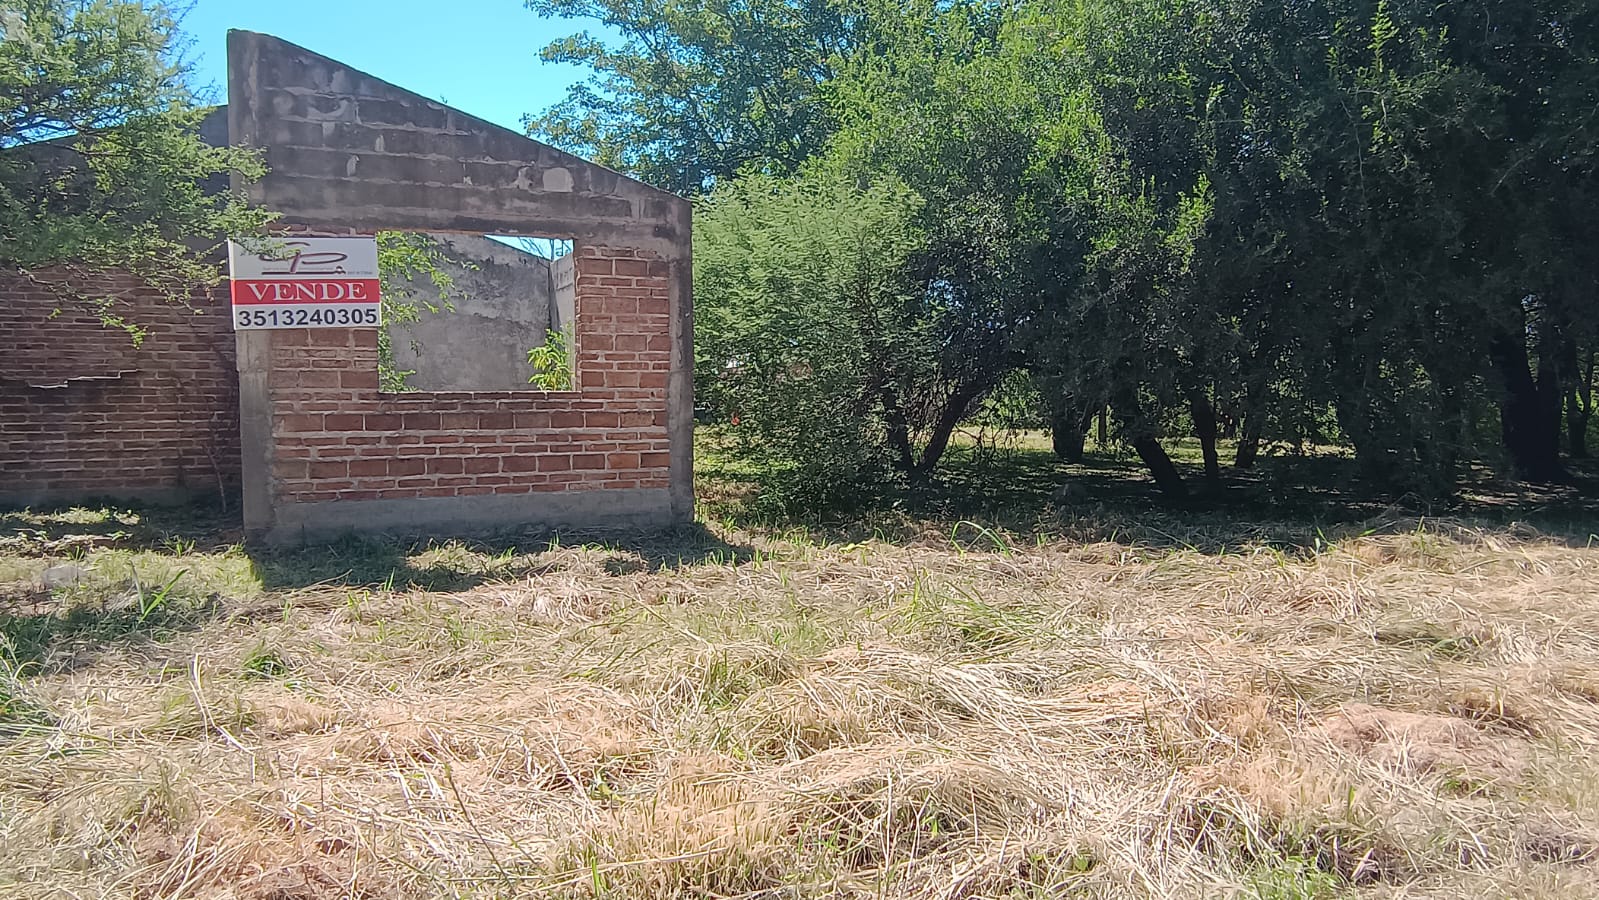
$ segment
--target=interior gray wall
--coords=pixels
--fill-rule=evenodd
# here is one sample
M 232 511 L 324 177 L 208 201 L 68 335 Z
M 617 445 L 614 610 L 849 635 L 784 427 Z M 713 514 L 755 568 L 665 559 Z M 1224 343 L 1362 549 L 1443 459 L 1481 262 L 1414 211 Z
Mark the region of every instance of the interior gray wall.
M 533 369 L 527 360 L 528 349 L 544 343 L 555 306 L 549 261 L 482 236 L 433 233 L 446 255 L 467 265 L 442 267 L 452 276 L 453 286 L 448 309 L 432 279 L 423 274 L 405 284 L 411 295 L 406 301 L 418 307 L 419 322 L 393 323 L 388 327 L 396 369 L 415 371 L 407 377 L 407 387 L 417 391 L 529 390 Z

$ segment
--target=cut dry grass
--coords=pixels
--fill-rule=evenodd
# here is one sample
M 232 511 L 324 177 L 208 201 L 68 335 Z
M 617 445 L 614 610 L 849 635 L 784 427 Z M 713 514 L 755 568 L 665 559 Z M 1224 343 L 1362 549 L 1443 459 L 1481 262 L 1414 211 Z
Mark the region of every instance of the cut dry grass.
M 795 532 L 665 536 L 623 545 L 357 545 L 251 561 L 236 549 L 82 547 L 65 556 L 44 538 L 0 560 L 6 641 L 0 684 L 0 894 L 11 896 L 225 897 L 246 900 L 351 897 L 1262 897 L 1599 897 L 1599 551 L 1520 531 L 1389 523 L 1291 550 L 1265 537 L 1205 554 L 1205 534 L 1174 535 L 1166 549 L 1130 540 L 1087 542 L 976 527 L 930 527 L 907 539 L 828 543 Z M 46 592 L 40 574 L 69 557 L 85 570 L 76 584 Z M 184 572 L 153 612 L 146 592 Z

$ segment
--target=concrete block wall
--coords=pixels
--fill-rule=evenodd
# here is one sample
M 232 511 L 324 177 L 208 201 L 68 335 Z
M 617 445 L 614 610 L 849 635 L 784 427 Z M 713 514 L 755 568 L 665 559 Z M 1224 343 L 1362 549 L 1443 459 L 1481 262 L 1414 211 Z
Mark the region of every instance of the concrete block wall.
M 146 335 L 137 347 L 124 329 L 106 326 L 88 305 L 49 286 L 62 275 L 46 272 L 34 276 L 0 275 L 0 434 L 0 504 L 33 505 L 98 497 L 167 500 L 237 489 L 240 477 L 238 396 L 233 342 L 226 285 L 189 297 L 187 305 L 171 303 L 130 275 L 101 275 L 75 281 L 76 289 L 87 295 L 116 298 L 107 311 L 139 326 Z

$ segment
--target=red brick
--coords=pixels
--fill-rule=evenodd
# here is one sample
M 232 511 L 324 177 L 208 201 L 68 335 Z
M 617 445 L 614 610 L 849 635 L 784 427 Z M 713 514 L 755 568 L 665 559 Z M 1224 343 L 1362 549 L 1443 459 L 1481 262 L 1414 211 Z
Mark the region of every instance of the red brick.
M 641 411 L 631 411 L 619 413 L 619 427 L 628 428 L 646 427 L 653 424 L 654 417 L 652 413 Z
M 543 472 L 560 471 L 566 471 L 571 469 L 571 457 L 567 455 L 549 454 L 536 457 L 538 470 Z
M 339 386 L 339 373 L 331 370 L 303 370 L 295 373 L 294 385 L 304 388 L 331 388 Z M 272 375 L 276 375 L 278 371 L 274 369 Z M 271 374 L 268 381 L 272 380 Z
M 351 343 L 351 336 L 349 330 L 339 329 L 313 329 L 302 341 L 302 345 L 310 347 L 349 347 Z
M 580 428 L 584 426 L 584 413 L 575 411 L 559 411 L 551 414 L 551 427 L 561 429 Z
M 485 413 L 479 415 L 478 428 L 487 431 L 500 431 L 511 430 L 516 427 L 514 414 L 506 413 Z
M 380 385 L 379 373 L 375 370 L 347 370 L 339 373 L 339 385 L 347 389 L 370 390 L 376 391 Z
M 440 422 L 440 415 L 436 413 L 406 413 L 404 417 L 404 431 L 428 431 L 437 430 L 441 427 Z
M 497 456 L 479 456 L 463 460 L 463 471 L 467 473 L 479 474 L 500 472 L 502 460 Z
M 385 459 L 369 458 L 351 461 L 348 465 L 349 475 L 353 477 L 378 476 L 386 475 L 388 463 Z
M 387 468 L 389 477 L 397 477 L 422 475 L 426 470 L 427 464 L 425 460 L 416 458 L 408 459 L 389 459 Z
M 519 430 L 541 430 L 550 428 L 552 424 L 552 414 L 548 412 L 519 412 L 514 414 L 515 428 Z
M 541 461 L 547 457 L 528 455 L 509 455 L 501 458 L 501 468 L 507 472 L 527 472 L 536 471 L 541 468 Z
M 581 369 L 585 390 L 552 397 L 517 391 L 377 396 L 376 331 L 283 331 L 263 336 L 269 347 L 275 474 L 282 499 L 360 499 L 448 489 L 485 492 L 664 484 L 668 462 L 663 396 L 675 347 L 668 333 L 671 265 L 657 256 L 624 248 L 578 247 Z M 25 284 L 0 292 L 0 329 L 23 335 L 8 346 L 7 373 L 48 375 L 53 364 L 74 375 L 86 364 L 130 373 L 107 385 L 87 385 L 73 394 L 71 411 L 64 417 L 57 395 L 0 388 L 0 478 L 25 477 L 31 486 L 92 485 L 114 488 L 204 483 L 217 465 L 226 479 L 238 479 L 237 381 L 232 358 L 234 342 L 225 288 L 196 294 L 199 315 L 165 306 L 151 293 L 132 302 L 152 340 L 137 354 L 88 315 L 40 316 L 38 310 L 56 305 L 51 294 Z M 137 279 L 118 277 L 103 282 L 136 287 Z M 0 290 L 18 281 L 0 274 Z M 640 469 L 662 474 L 640 479 Z
M 357 414 L 330 414 L 325 417 L 323 429 L 329 431 L 360 431 L 364 429 L 364 416 Z
M 349 464 L 343 461 L 317 461 L 309 464 L 309 477 L 314 480 L 337 479 L 342 479 L 349 476 Z
M 382 431 L 393 432 L 403 430 L 404 424 L 402 415 L 393 414 L 365 414 L 364 419 L 364 429 L 368 431 Z

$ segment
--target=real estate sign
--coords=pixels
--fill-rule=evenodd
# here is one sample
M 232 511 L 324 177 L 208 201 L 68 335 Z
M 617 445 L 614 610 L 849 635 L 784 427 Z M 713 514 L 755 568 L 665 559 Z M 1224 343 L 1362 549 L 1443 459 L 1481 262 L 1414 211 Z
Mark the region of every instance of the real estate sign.
M 234 330 L 322 327 L 377 327 L 379 323 L 380 293 L 375 237 L 283 237 L 251 242 L 228 241 Z

